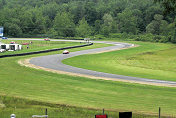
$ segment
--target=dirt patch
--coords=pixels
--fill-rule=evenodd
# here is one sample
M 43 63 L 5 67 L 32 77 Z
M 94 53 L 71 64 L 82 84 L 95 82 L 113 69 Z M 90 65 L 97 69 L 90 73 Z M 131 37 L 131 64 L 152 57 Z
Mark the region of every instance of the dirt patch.
M 108 50 L 99 52 L 93 53 L 89 53 L 92 54 L 96 54 L 108 52 L 120 50 L 125 49 L 137 47 L 140 45 L 134 45 L 133 43 L 133 46 L 124 48 L 120 48 Z

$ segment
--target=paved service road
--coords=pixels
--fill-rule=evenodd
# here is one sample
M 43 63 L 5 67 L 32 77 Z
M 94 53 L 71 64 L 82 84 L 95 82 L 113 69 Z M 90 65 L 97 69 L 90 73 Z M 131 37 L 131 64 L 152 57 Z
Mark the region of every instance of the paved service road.
M 167 81 L 150 79 L 133 77 L 126 76 L 113 74 L 106 73 L 89 70 L 78 68 L 63 64 L 61 61 L 67 58 L 85 54 L 101 52 L 111 50 L 126 48 L 132 47 L 135 45 L 131 44 L 123 43 L 104 41 L 91 41 L 94 43 L 99 43 L 114 44 L 114 46 L 112 46 L 101 48 L 85 50 L 82 51 L 72 52 L 69 54 L 61 54 L 44 56 L 32 58 L 29 62 L 34 65 L 38 66 L 55 70 L 67 72 L 76 74 L 81 75 L 89 76 L 97 78 L 104 78 L 112 80 L 123 81 L 139 83 L 163 86 L 169 86 L 176 87 L 176 82 L 172 81 Z M 66 40 L 61 40 L 64 41 Z M 79 40 L 78 42 L 80 42 Z

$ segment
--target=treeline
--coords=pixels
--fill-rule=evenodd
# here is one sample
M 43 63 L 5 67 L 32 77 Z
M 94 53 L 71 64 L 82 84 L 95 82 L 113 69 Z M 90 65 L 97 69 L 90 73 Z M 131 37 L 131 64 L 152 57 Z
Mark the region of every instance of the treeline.
M 173 37 L 175 24 L 174 19 L 175 14 L 171 14 L 166 16 L 163 15 L 163 11 L 162 7 L 158 4 L 154 4 L 152 0 L 0 0 L 0 26 L 4 27 L 5 36 L 14 37 L 49 37 L 53 38 L 66 37 L 83 37 L 94 36 L 98 34 L 108 37 L 112 33 L 119 33 L 131 35 L 147 34 L 161 36 L 165 36 L 167 41 L 172 41 Z M 141 37 L 137 37 L 139 41 Z

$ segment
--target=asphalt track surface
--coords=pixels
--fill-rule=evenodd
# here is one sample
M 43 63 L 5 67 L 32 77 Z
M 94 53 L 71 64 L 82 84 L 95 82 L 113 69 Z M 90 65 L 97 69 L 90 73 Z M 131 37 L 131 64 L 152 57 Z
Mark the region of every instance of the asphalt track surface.
M 124 43 L 105 41 L 91 41 L 94 43 L 100 43 L 113 44 L 114 46 L 105 47 L 101 48 L 91 49 L 81 51 L 73 52 L 69 53 L 71 54 L 60 54 L 43 56 L 32 58 L 29 62 L 34 65 L 41 67 L 43 67 L 49 69 L 57 70 L 63 72 L 67 72 L 75 74 L 101 78 L 104 78 L 112 80 L 132 82 L 137 83 L 141 83 L 155 85 L 169 86 L 176 87 L 176 82 L 172 81 L 168 81 L 151 79 L 134 77 L 127 76 L 121 75 L 112 74 L 108 73 L 100 72 L 84 69 L 71 66 L 63 64 L 62 61 L 62 60 L 76 56 L 81 55 L 93 53 L 97 53 L 107 51 L 116 50 L 125 48 L 129 48 L 135 46 L 132 44 Z M 50 40 L 53 41 L 62 41 L 81 42 L 83 41 L 77 40 Z M 19 40 L 44 40 L 42 39 L 18 39 Z M 16 40 L 16 39 L 12 39 L 12 40 Z

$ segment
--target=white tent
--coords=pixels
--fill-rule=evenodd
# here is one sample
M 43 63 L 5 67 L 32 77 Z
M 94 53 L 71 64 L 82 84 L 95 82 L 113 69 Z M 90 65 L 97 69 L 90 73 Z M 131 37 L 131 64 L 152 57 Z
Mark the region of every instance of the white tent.
M 0 52 L 7 51 L 5 50 L 12 51 L 21 50 L 22 49 L 22 45 L 16 44 L 5 44 L 0 42 L 0 49 L 1 51 Z
M 20 50 L 22 49 L 22 45 L 16 44 L 8 44 L 9 46 L 9 51 L 13 51 Z

